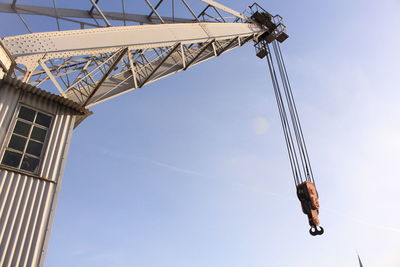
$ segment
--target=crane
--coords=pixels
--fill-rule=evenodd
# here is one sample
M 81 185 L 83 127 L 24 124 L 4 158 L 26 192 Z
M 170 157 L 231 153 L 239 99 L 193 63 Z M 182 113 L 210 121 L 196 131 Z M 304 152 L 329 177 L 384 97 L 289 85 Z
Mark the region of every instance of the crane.
M 72 129 L 91 113 L 87 109 L 97 104 L 143 87 L 170 75 L 190 69 L 196 65 L 252 42 L 258 57 L 267 61 L 279 112 L 297 193 L 303 211 L 308 217 L 311 235 L 321 235 L 324 231 L 318 220 L 319 207 L 318 196 L 300 121 L 279 43 L 284 42 L 288 37 L 282 16 L 272 15 L 256 3 L 250 6 L 243 12 L 238 12 L 213 0 L 141 0 L 135 2 L 135 8 L 139 13 L 130 13 L 124 0 L 120 2 L 120 12 L 103 10 L 101 0 L 86 1 L 87 9 L 59 7 L 54 0 L 52 6 L 43 6 L 20 4 L 17 0 L 7 3 L 0 3 L 0 13 L 15 14 L 29 33 L 4 37 L 0 41 L 0 95 L 7 90 L 23 90 L 22 96 L 14 99 L 15 109 L 0 109 L 0 113 L 8 120 L 7 124 L 1 120 L 1 127 L 8 130 L 7 134 L 0 133 L 1 143 L 5 144 L 1 149 L 0 184 L 6 184 L 10 172 L 25 175 L 27 179 L 39 180 L 43 184 L 44 200 L 33 201 L 30 207 L 18 211 L 20 201 L 16 194 L 9 195 L 0 185 L 0 193 L 10 200 L 0 204 L 0 219 L 6 226 L 0 232 L 0 247 L 7 252 L 0 256 L 0 266 L 42 266 L 47 244 L 67 151 Z M 57 141 L 45 143 L 54 135 L 55 120 L 62 117 L 58 111 L 45 110 L 44 105 L 37 110 L 26 97 L 39 97 L 73 111 L 70 122 L 65 122 L 66 133 Z M 26 20 L 26 16 L 44 19 L 46 25 L 53 21 L 54 30 L 34 30 Z M 23 221 L 7 211 L 15 208 L 15 215 L 26 210 L 41 210 Z M 37 227 L 27 233 L 21 236 L 19 228 Z M 46 164 L 54 164 L 54 173 L 45 170 Z M 0 108 L 10 105 L 5 97 L 0 102 Z M 19 125 L 33 128 L 24 135 Z M 30 143 L 19 148 L 15 140 Z M 31 143 L 41 147 L 35 152 Z M 45 92 L 38 88 L 49 88 Z M 18 240 L 28 240 L 23 244 Z M 27 256 L 23 256 L 21 251 L 25 251 Z M 43 133 L 41 138 L 36 133 Z

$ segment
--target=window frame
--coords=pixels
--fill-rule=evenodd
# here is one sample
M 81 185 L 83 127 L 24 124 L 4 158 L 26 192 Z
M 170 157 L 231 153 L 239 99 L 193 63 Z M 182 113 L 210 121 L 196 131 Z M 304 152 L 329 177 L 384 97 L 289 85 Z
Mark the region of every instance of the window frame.
M 39 108 L 28 105 L 20 102 L 17 106 L 12 117 L 11 122 L 7 131 L 6 138 L 4 139 L 3 146 L 1 153 L 0 162 L 0 166 L 9 169 L 17 171 L 17 172 L 26 173 L 30 175 L 39 175 L 41 172 L 43 164 L 43 160 L 47 150 L 48 143 L 53 125 L 54 121 L 55 115 L 45 111 Z M 17 167 L 12 166 L 2 163 L 5 155 L 6 151 L 17 153 L 21 155 L 20 161 Z M 23 151 L 20 151 L 16 149 L 9 147 L 10 142 L 13 135 L 26 139 Z M 39 160 L 37 167 L 34 171 L 27 170 L 22 168 L 23 161 L 26 156 L 32 158 Z M 16 125 L 19 121 L 30 125 L 30 129 L 28 135 L 24 136 L 20 134 L 14 132 Z M 32 141 L 42 144 L 40 155 L 38 156 L 27 152 L 28 144 Z M 19 114 L 22 107 L 24 107 L 34 111 L 35 113 L 33 120 L 31 121 L 18 117 Z M 43 142 L 32 138 L 32 133 L 35 127 L 47 131 Z M 39 112 L 45 115 L 50 117 L 51 121 L 48 127 L 39 124 L 35 122 Z

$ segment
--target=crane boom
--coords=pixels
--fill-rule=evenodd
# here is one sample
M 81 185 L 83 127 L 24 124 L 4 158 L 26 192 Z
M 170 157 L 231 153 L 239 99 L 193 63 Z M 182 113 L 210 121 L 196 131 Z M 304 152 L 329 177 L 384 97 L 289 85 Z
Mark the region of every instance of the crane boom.
M 38 76 L 44 73 L 54 82 L 56 87 L 61 87 L 60 83 L 55 83 L 55 77 L 65 76 L 71 72 L 79 72 L 79 68 L 76 68 L 77 58 L 84 58 L 86 63 L 92 61 L 94 65 L 97 55 L 105 55 L 101 63 L 96 63 L 102 67 L 96 67 L 92 71 L 80 75 L 78 79 L 64 88 L 66 97 L 76 102 L 90 106 L 125 92 L 138 88 L 172 74 L 181 71 L 240 46 L 265 32 L 264 28 L 248 23 L 180 23 L 178 24 L 164 24 L 101 28 L 55 32 L 37 33 L 7 37 L 3 39 L 3 43 L 16 62 L 25 66 L 30 75 L 25 78 L 27 82 L 33 76 Z M 119 63 L 119 71 L 112 70 L 105 78 L 105 74 L 112 64 L 115 69 Z M 50 64 L 55 61 L 65 61 L 60 69 L 59 64 Z M 122 57 L 117 56 L 121 50 L 126 51 Z
M 163 4 L 163 0 L 154 5 L 145 0 L 151 10 L 149 14 L 134 14 L 123 12 L 110 12 L 101 10 L 99 4 L 93 5 L 90 11 L 66 8 L 25 5 L 15 3 L 0 3 L 0 13 L 16 13 L 21 19 L 24 14 L 45 17 L 56 18 L 58 31 L 32 33 L 2 38 L 2 54 L 10 56 L 16 68 L 9 67 L 13 77 L 35 86 L 41 86 L 49 81 L 59 92 L 63 96 L 86 107 L 88 107 L 136 89 L 165 77 L 192 67 L 209 59 L 213 58 L 253 40 L 257 40 L 268 31 L 268 27 L 256 23 L 248 17 L 213 0 L 200 0 L 196 2 L 208 4 L 199 14 L 186 1 L 182 1 L 187 17 L 180 11 L 181 18 L 173 14 L 162 14 L 159 7 Z M 66 21 L 79 24 L 82 29 L 61 31 L 58 20 Z M 116 22 L 136 24 L 128 26 L 111 26 Z M 1 76 L 8 71 L 3 63 Z M 231 17 L 223 17 L 226 13 Z M 103 24 L 97 21 L 105 20 Z M 93 19 L 93 23 L 87 19 Z

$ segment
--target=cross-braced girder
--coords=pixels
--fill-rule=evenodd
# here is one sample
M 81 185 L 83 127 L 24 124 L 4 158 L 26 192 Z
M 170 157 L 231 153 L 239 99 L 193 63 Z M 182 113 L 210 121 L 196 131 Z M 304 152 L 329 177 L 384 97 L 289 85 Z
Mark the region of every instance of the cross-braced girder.
M 111 75 L 103 82 L 101 87 L 87 104 L 89 106 L 106 100 L 135 89 L 140 88 L 147 84 L 168 76 L 177 72 L 185 70 L 208 59 L 212 58 L 241 45 L 239 38 L 234 38 L 230 39 L 217 41 L 213 39 L 207 42 L 190 46 L 184 45 L 177 43 L 175 45 L 158 49 L 150 49 L 129 51 L 125 57 L 120 63 L 120 71 L 116 72 L 115 75 Z M 72 88 L 67 91 L 67 97 L 77 102 L 82 103 L 80 92 L 86 92 L 89 85 L 83 87 L 78 90 Z M 217 47 L 212 45 L 216 43 L 220 44 Z M 132 58 L 132 67 L 131 60 L 128 58 Z
M 180 71 L 185 70 L 199 63 L 222 54 L 262 35 L 267 30 L 242 14 L 211 0 L 141 0 L 143 15 L 129 13 L 124 0 L 122 0 L 122 13 L 102 11 L 102 1 L 88 0 L 88 10 L 54 7 L 19 5 L 16 0 L 12 3 L 0 3 L 0 12 L 15 13 L 21 18 L 26 15 L 37 15 L 56 19 L 58 31 L 26 34 L 3 38 L 2 43 L 15 60 L 14 76 L 35 86 L 51 83 L 62 95 L 85 106 L 90 106 L 135 89 Z M 62 20 L 79 25 L 80 30 L 62 30 Z M 172 4 L 172 8 L 164 8 L 168 3 Z

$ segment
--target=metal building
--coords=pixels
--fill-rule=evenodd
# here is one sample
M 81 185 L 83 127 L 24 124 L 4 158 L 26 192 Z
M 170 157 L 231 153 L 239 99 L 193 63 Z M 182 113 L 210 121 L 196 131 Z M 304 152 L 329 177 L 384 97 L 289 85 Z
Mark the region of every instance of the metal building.
M 60 188 L 70 140 L 74 127 L 87 116 L 91 113 L 70 100 L 47 92 L 14 79 L 2 79 L 0 83 L 0 143 L 1 147 L 0 182 L 0 266 L 6 267 L 43 265 L 43 253 L 47 244 L 55 207 L 58 192 Z

